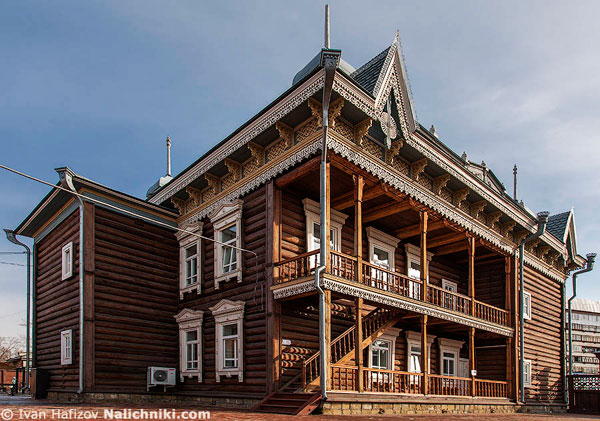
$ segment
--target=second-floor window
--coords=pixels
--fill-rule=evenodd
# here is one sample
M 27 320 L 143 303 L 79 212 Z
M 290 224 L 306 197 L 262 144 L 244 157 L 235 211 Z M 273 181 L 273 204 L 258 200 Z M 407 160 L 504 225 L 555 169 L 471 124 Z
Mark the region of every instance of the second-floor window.
M 185 248 L 185 286 L 195 285 L 198 281 L 198 247 L 197 243 Z
M 73 242 L 70 242 L 62 247 L 61 256 L 62 280 L 65 280 L 69 278 L 73 275 Z
M 202 243 L 199 237 L 202 234 L 203 226 L 202 222 L 197 222 L 186 224 L 181 227 L 186 231 L 180 231 L 175 234 L 179 242 L 180 252 L 179 285 L 180 295 L 180 299 L 184 299 L 184 294 L 195 290 L 199 294 L 201 291 L 202 276 L 201 265 L 201 249 Z
M 524 319 L 529 320 L 531 319 L 531 294 L 527 292 L 523 292 L 523 307 Z
M 219 283 L 224 281 L 226 282 L 236 278 L 237 282 L 242 282 L 242 255 L 241 251 L 242 243 L 242 211 L 243 203 L 240 199 L 236 201 L 222 204 L 214 213 L 211 219 L 213 225 L 215 242 L 214 247 L 215 254 L 214 267 L 215 289 L 219 289 Z
M 306 223 L 306 244 L 307 252 L 319 250 L 321 245 L 320 205 L 319 203 L 307 198 L 302 201 L 305 213 Z M 340 251 L 341 247 L 341 239 L 342 229 L 346 219 L 348 216 L 331 208 L 330 217 L 330 249 L 336 251 Z M 318 265 L 319 255 L 310 256 L 310 266 L 315 269 Z

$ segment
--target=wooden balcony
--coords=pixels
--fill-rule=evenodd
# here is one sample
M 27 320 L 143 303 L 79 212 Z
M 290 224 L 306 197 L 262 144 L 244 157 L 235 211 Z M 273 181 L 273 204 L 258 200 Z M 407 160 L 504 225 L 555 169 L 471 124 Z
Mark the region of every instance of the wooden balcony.
M 468 296 L 447 290 L 431 284 L 427 284 L 425 295 L 422 281 L 363 261 L 361 270 L 358 271 L 359 259 L 336 251 L 331 251 L 330 264 L 330 269 L 327 274 L 358 286 L 368 287 L 404 299 L 427 303 L 445 311 L 473 317 L 491 323 L 510 328 L 510 320 L 508 311 L 485 303 Z M 275 264 L 274 282 L 278 287 L 296 281 L 313 279 L 315 270 L 319 265 L 319 251 L 313 251 Z
M 428 395 L 441 396 L 503 398 L 507 398 L 507 382 L 481 379 L 475 379 L 428 374 Z M 362 368 L 364 392 L 422 395 L 422 386 L 425 376 L 421 373 L 405 372 L 403 371 Z M 331 365 L 332 391 L 353 392 L 358 391 L 358 382 L 359 370 L 357 366 Z

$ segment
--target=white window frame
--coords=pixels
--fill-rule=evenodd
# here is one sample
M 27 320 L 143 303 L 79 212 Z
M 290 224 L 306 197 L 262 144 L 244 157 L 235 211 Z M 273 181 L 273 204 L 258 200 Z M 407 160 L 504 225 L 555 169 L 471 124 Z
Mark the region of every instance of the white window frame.
M 523 360 L 524 365 L 523 376 L 523 383 L 524 387 L 531 387 L 532 385 L 532 367 L 531 360 Z
M 406 271 L 407 271 L 406 275 L 409 276 L 409 270 L 411 266 L 411 261 L 419 265 L 421 264 L 420 257 L 420 247 L 409 243 L 405 243 L 406 263 Z M 428 251 L 427 254 L 428 267 L 434 255 L 434 253 Z M 429 280 L 429 269 L 427 275 L 427 280 Z M 418 278 L 413 279 L 420 279 L 420 274 Z M 420 267 L 419 274 L 422 269 Z
M 407 363 L 406 367 L 408 372 L 416 373 L 420 373 L 423 371 L 416 371 L 412 364 L 412 347 L 417 346 L 421 349 L 421 333 L 414 331 L 406 331 L 407 355 Z M 434 341 L 436 337 L 435 335 L 428 335 L 427 339 L 428 345 L 428 373 L 431 373 L 431 348 Z
M 180 251 L 179 280 L 179 285 L 180 299 L 183 299 L 184 294 L 196 290 L 197 294 L 201 294 L 202 280 L 203 282 L 201 257 L 202 255 L 202 241 L 199 235 L 202 235 L 203 229 L 203 224 L 199 220 L 191 224 L 180 227 L 188 232 L 179 231 L 175 234 L 179 242 Z M 196 244 L 196 267 L 197 281 L 187 286 L 187 277 L 186 268 L 187 264 L 186 253 L 186 249 Z
M 307 252 L 318 250 L 313 232 L 313 225 L 317 223 L 320 227 L 320 204 L 310 199 L 306 198 L 302 201 L 304 209 L 306 221 L 306 244 Z M 330 209 L 330 228 L 334 233 L 334 237 L 331 242 L 334 251 L 340 251 L 341 247 L 341 238 L 343 226 L 348 216 L 334 209 Z
M 448 353 L 454 355 L 454 377 L 458 376 L 459 363 L 460 357 L 460 350 L 465 342 L 463 341 L 449 339 L 438 337 L 438 342 L 440 358 L 440 373 L 443 375 L 450 375 L 443 373 L 444 369 L 444 353 Z
M 220 378 L 223 376 L 229 378 L 236 374 L 239 382 L 243 382 L 244 364 L 244 351 L 243 342 L 244 336 L 243 327 L 245 302 L 241 301 L 232 301 L 224 299 L 210 309 L 215 319 L 215 370 L 216 382 L 220 382 Z M 234 368 L 226 368 L 224 365 L 224 346 L 223 327 L 232 324 L 237 324 L 237 352 L 238 366 Z
M 441 282 L 442 286 L 442 289 L 456 293 L 458 293 L 458 284 L 457 282 L 442 278 Z M 450 295 L 447 299 L 447 305 L 443 306 L 448 309 L 455 310 L 457 309 L 457 301 L 455 296 Z M 450 287 L 454 289 L 449 289 L 446 287 Z
M 183 383 L 185 377 L 191 378 L 197 376 L 198 382 L 202 382 L 203 364 L 203 342 L 202 333 L 203 311 L 196 311 L 189 309 L 184 309 L 178 313 L 175 317 L 179 330 L 179 352 L 180 374 L 180 379 Z M 195 330 L 197 333 L 197 341 L 198 351 L 197 353 L 198 361 L 196 369 L 188 369 L 187 364 L 187 342 L 186 333 Z
M 388 253 L 390 257 L 390 267 L 387 269 L 394 272 L 395 268 L 395 253 L 400 241 L 399 239 L 383 232 L 372 227 L 367 227 L 366 230 L 368 242 L 369 254 L 369 261 L 371 264 L 378 265 L 374 260 L 374 249 L 376 247 Z
M 61 338 L 61 365 L 68 365 L 72 364 L 73 360 L 73 352 L 72 329 L 67 329 L 69 330 L 64 330 L 60 332 Z
M 242 245 L 242 216 L 243 200 L 237 200 L 233 202 L 222 204 L 214 213 L 211 218 L 214 232 L 214 253 L 215 257 L 214 264 L 214 281 L 215 289 L 219 289 L 219 282 L 225 281 L 226 282 L 236 278 L 238 283 L 242 283 L 242 268 L 243 266 L 241 249 Z M 221 233 L 226 229 L 233 226 L 236 228 L 235 250 L 236 262 L 236 269 L 232 271 L 224 272 L 222 263 L 224 255 L 224 248 L 228 246 L 221 245 Z
M 523 292 L 523 318 L 526 320 L 531 320 L 532 310 L 532 297 L 531 293 L 524 291 Z
M 62 247 L 61 254 L 61 263 L 62 279 L 63 281 L 73 276 L 73 265 L 74 261 L 73 254 L 73 242 L 69 242 Z
M 402 329 L 396 328 L 388 328 L 382 335 L 371 343 L 368 348 L 368 353 L 369 357 L 367 360 L 367 367 L 372 367 L 372 357 L 373 343 L 377 341 L 381 341 L 386 342 L 390 344 L 389 351 L 388 360 L 388 364 L 389 370 L 394 370 L 395 364 L 395 355 L 396 341 L 401 330 Z

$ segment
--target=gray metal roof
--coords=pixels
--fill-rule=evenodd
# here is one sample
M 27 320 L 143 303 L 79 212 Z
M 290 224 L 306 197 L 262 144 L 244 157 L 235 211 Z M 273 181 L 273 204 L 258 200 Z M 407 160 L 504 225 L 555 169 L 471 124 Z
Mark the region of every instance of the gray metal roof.
M 365 90 L 372 94 L 388 53 L 391 47 L 388 47 L 357 70 L 352 75 L 355 81 L 359 83 Z
M 595 301 L 587 299 L 579 298 L 575 298 L 572 302 L 572 310 L 579 311 L 583 312 L 596 313 L 600 314 L 600 301 Z
M 554 236 L 564 244 L 565 238 L 565 233 L 568 228 L 569 220 L 572 211 L 568 211 L 553 215 L 549 217 L 547 225 L 547 231 Z

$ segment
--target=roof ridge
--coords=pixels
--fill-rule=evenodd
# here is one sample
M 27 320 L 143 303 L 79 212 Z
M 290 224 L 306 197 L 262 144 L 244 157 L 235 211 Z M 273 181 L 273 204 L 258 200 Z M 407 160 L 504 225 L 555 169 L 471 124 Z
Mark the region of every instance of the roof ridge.
M 351 75 L 353 78 L 360 73 L 370 66 L 375 62 L 380 59 L 383 55 L 387 55 L 388 52 L 391 47 L 391 46 L 385 49 L 375 56 L 362 66 L 353 72 Z

